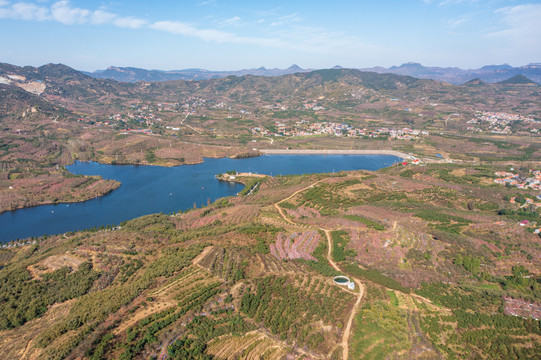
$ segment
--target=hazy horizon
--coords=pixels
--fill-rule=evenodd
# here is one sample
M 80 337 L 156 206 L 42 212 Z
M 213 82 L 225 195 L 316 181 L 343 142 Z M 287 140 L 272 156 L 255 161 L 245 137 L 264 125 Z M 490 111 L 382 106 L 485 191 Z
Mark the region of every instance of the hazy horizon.
M 541 27 L 537 24 L 541 14 L 540 1 L 421 0 L 372 3 L 345 1 L 335 4 L 304 1 L 278 1 L 268 5 L 239 0 L 229 3 L 218 0 L 196 0 L 187 2 L 161 1 L 158 5 L 141 1 L 100 2 L 93 5 L 81 0 L 48 1 L 44 0 L 22 1 L 0 0 L 0 30 L 3 35 L 1 61 L 19 65 L 38 66 L 49 63 L 62 63 L 79 70 L 94 71 L 111 66 L 166 70 L 197 68 L 226 71 L 264 67 L 283 69 L 295 64 L 307 69 L 331 68 L 336 65 L 348 68 L 388 67 L 414 61 L 428 67 L 458 67 L 464 69 L 475 69 L 487 65 L 506 63 L 514 67 L 541 62 Z

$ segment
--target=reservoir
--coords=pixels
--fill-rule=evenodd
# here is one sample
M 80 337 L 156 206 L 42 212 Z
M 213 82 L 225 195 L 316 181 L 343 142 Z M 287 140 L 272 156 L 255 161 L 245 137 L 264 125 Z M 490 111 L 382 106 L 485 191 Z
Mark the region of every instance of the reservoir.
M 201 164 L 172 167 L 125 165 L 106 165 L 90 162 L 78 162 L 66 167 L 71 173 L 86 175 L 100 175 L 104 178 L 119 180 L 122 186 L 107 195 L 79 203 L 63 203 L 52 205 L 44 205 L 0 213 L 0 242 L 85 229 L 107 225 L 114 225 L 143 215 L 162 212 L 169 213 L 193 208 L 194 203 L 199 207 L 219 198 L 236 195 L 244 186 L 240 184 L 218 181 L 214 175 L 232 170 L 278 176 L 285 175 L 315 173 L 328 173 L 346 170 L 375 170 L 389 166 L 401 160 L 399 157 L 388 155 L 267 155 L 258 157 L 238 159 L 223 158 L 217 159 L 206 158 Z

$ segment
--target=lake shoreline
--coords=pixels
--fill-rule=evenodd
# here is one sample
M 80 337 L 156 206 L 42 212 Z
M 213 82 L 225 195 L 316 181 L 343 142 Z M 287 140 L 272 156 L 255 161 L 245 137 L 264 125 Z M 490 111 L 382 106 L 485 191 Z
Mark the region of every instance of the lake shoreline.
M 161 166 L 159 167 L 171 167 L 187 165 L 195 165 L 203 163 L 205 158 L 216 159 L 228 158 L 231 159 L 240 159 L 258 157 L 265 155 L 389 155 L 398 157 L 404 160 L 411 158 L 411 155 L 399 151 L 391 150 L 350 150 L 306 149 L 259 149 L 255 151 L 236 154 L 231 156 L 227 155 L 219 156 L 205 156 L 202 160 L 179 163 L 180 164 L 163 162 L 149 163 L 115 162 L 104 162 L 97 159 L 88 160 L 102 164 L 109 165 Z
M 325 150 L 327 149 L 319 150 L 287 149 L 260 149 L 258 151 L 265 155 L 389 155 L 398 157 L 402 159 L 406 159 L 412 157 L 409 155 L 398 151 L 390 150 Z
M 86 195 L 81 195 L 81 197 L 77 199 L 62 197 L 55 196 L 54 198 L 41 200 L 39 201 L 27 202 L 24 204 L 12 204 L 10 208 L 0 208 L 0 215 L 10 212 L 14 212 L 19 210 L 26 209 L 46 205 L 69 204 L 74 204 L 88 201 L 93 199 L 102 197 L 107 195 L 118 189 L 122 184 L 114 179 L 100 179 L 106 181 L 104 182 L 112 183 L 109 187 L 98 193 L 93 192 L 91 193 L 86 193 Z M 92 177 L 90 174 L 88 177 Z
M 98 227 L 109 224 L 116 224 L 145 215 L 155 213 L 171 213 L 185 210 L 217 199 L 238 194 L 244 186 L 230 181 L 217 181 L 216 174 L 223 174 L 233 170 L 242 178 L 246 174 L 250 177 L 297 175 L 311 173 L 329 173 L 339 171 L 353 171 L 357 170 L 372 171 L 390 166 L 400 161 L 399 157 L 391 155 L 354 156 L 340 155 L 318 155 L 307 153 L 301 155 L 287 154 L 238 159 L 224 158 L 205 158 L 204 162 L 196 165 L 167 167 L 143 165 L 113 165 L 78 161 L 65 168 L 74 175 L 91 175 L 113 180 L 123 184 L 119 188 L 104 196 L 73 204 L 59 203 L 24 208 L 0 214 L 0 226 L 3 230 L 0 236 L 0 242 L 58 233 Z M 235 176 L 235 180 L 241 180 Z
M 256 152 L 251 152 L 239 154 L 232 156 L 226 156 L 207 157 L 210 159 L 220 159 L 224 158 L 235 159 L 241 159 L 258 157 L 266 155 L 389 155 L 398 157 L 402 159 L 410 158 L 411 156 L 401 152 L 392 150 L 339 150 L 313 149 L 309 150 L 299 149 L 261 149 Z M 43 205 L 52 205 L 64 203 L 75 203 L 82 202 L 101 197 L 109 194 L 120 186 L 120 185 L 102 194 L 92 196 L 79 200 L 69 200 L 65 199 L 46 201 L 48 200 L 30 204 L 26 206 L 19 206 L 9 209 L 1 209 L 0 214 L 7 212 L 30 208 Z M 205 162 L 205 157 L 201 161 L 187 162 L 181 164 L 145 163 L 116 162 L 114 163 L 102 162 L 96 159 L 83 161 L 84 162 L 94 162 L 105 165 L 126 166 L 155 166 L 168 168 L 186 165 L 197 165 Z M 72 165 L 77 161 L 82 161 L 75 159 L 72 163 L 67 166 Z

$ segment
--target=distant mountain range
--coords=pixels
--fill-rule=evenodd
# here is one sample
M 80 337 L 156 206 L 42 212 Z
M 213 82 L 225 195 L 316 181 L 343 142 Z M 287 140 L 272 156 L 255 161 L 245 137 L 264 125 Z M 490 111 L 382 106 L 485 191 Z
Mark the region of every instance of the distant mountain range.
M 453 84 L 463 84 L 474 79 L 478 79 L 488 83 L 494 83 L 506 80 L 517 75 L 522 75 L 535 82 L 541 83 L 541 63 L 534 63 L 519 67 L 513 67 L 507 64 L 499 65 L 492 65 L 484 66 L 478 69 L 468 69 L 466 70 L 455 67 L 426 67 L 418 63 L 410 63 L 412 62 L 397 66 L 393 66 L 389 68 L 376 67 L 360 69 L 364 71 L 373 71 L 379 73 L 389 73 L 412 76 L 417 78 L 437 80 Z
M 97 78 L 104 79 L 112 79 L 118 81 L 129 82 L 148 81 L 146 82 L 183 80 L 202 80 L 220 78 L 231 76 L 256 75 L 261 76 L 277 76 L 313 71 L 308 69 L 303 69 L 295 64 L 286 69 L 268 69 L 264 67 L 234 71 L 214 71 L 196 68 L 192 69 L 176 70 L 162 71 L 164 70 L 149 70 L 131 67 L 118 67 L 112 66 L 104 70 L 99 70 L 92 72 L 81 72 L 87 75 Z
M 527 87 L 538 88 L 538 84 L 521 74 L 506 77 L 493 75 L 491 79 L 504 79 L 491 84 L 486 81 L 486 73 L 495 73 L 507 70 L 509 76 L 514 68 L 491 67 L 486 71 L 485 76 L 479 76 L 458 86 L 451 86 L 438 80 L 422 78 L 418 71 L 414 76 L 353 69 L 346 69 L 336 66 L 334 68 L 309 71 L 294 65 L 285 70 L 256 68 L 258 75 L 246 74 L 239 76 L 211 75 L 203 70 L 180 71 L 187 79 L 166 82 L 167 76 L 172 74 L 165 71 L 134 69 L 124 72 L 119 67 L 107 70 L 109 74 L 125 74 L 124 81 L 117 81 L 113 79 L 98 79 L 61 64 L 48 64 L 36 68 L 29 66 L 22 67 L 0 63 L 0 100 L 8 101 L 10 98 L 13 104 L 0 104 L 0 112 L 7 113 L 20 107 L 16 103 L 35 106 L 42 109 L 48 108 L 39 99 L 45 98 L 55 103 L 59 102 L 72 108 L 76 105 L 84 110 L 89 103 L 107 106 L 114 97 L 135 98 L 142 96 L 147 98 L 158 97 L 164 101 L 172 101 L 180 96 L 199 96 L 210 99 L 222 96 L 237 99 L 241 97 L 247 101 L 260 102 L 263 97 L 270 102 L 286 99 L 304 99 L 319 96 L 328 97 L 336 93 L 344 94 L 345 103 L 352 101 L 347 94 L 354 93 L 366 101 L 373 101 L 391 96 L 405 96 L 408 92 L 413 98 L 420 93 L 441 94 L 452 97 L 457 92 L 478 92 L 493 93 L 509 87 L 514 87 L 523 89 Z M 409 64 L 392 70 L 421 69 L 419 65 Z M 193 79 L 204 74 L 208 77 L 203 79 Z M 143 77 L 146 82 L 132 82 Z M 366 92 L 357 94 L 359 90 L 365 88 Z M 238 75 L 249 70 L 240 70 Z M 275 76 L 285 72 L 290 72 L 281 76 Z
M 541 85 L 541 63 L 535 63 L 519 67 L 513 67 L 507 64 L 499 65 L 490 65 L 477 69 L 462 69 L 455 67 L 426 67 L 418 63 L 409 63 L 388 68 L 380 67 L 363 68 L 358 70 L 380 73 L 388 73 L 412 76 L 417 78 L 437 80 L 453 84 L 463 84 L 472 80 L 477 79 L 489 83 L 493 83 L 506 80 L 517 75 L 522 75 Z M 200 80 L 226 77 L 231 75 L 238 76 L 248 75 L 269 76 L 278 76 L 311 71 L 315 69 L 304 69 L 295 64 L 285 69 L 268 69 L 264 67 L 231 71 L 214 71 L 202 69 L 190 69 L 165 71 L 161 70 L 151 70 L 129 67 L 110 67 L 105 70 L 99 70 L 92 72 L 82 72 L 94 78 L 109 79 L 126 82 L 148 81 L 146 82 L 181 80 Z M 343 69 L 338 64 L 332 69 Z

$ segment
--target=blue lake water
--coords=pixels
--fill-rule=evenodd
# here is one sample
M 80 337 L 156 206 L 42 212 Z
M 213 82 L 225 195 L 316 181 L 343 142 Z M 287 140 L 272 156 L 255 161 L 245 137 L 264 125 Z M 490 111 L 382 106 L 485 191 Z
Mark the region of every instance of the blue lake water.
M 234 195 L 242 189 L 243 185 L 219 181 L 215 178 L 216 174 L 232 170 L 265 174 L 276 176 L 296 174 L 337 172 L 344 170 L 375 170 L 389 166 L 402 159 L 394 156 L 385 155 L 267 155 L 265 156 L 242 159 L 207 159 L 201 164 L 170 167 L 119 165 L 106 165 L 90 162 L 78 162 L 66 168 L 72 173 L 86 175 L 100 175 L 107 179 L 114 179 L 123 183 L 118 189 L 105 196 L 78 203 L 46 205 L 12 211 L 0 214 L 0 242 L 48 234 L 53 234 L 115 224 L 147 214 L 163 212 L 168 213 L 192 208 L 195 202 L 198 207 L 206 204 L 208 199 L 213 201 L 219 198 Z

